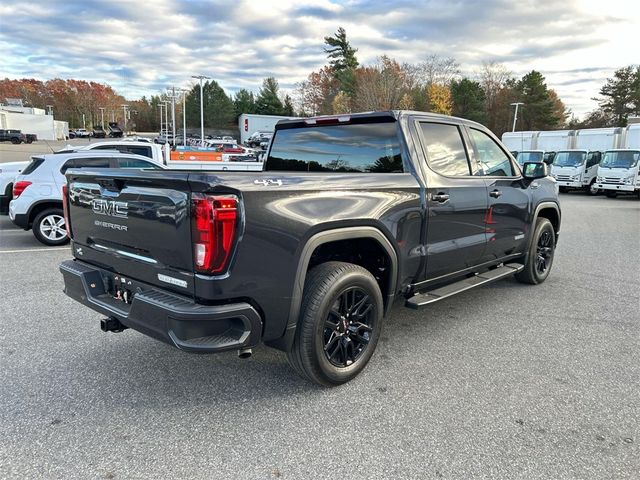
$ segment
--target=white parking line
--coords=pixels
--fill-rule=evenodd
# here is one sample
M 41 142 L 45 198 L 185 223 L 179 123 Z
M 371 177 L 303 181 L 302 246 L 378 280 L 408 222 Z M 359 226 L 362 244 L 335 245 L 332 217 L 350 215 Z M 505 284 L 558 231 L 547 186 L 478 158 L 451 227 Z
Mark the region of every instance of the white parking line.
M 70 247 L 53 247 L 51 248 L 36 248 L 32 249 L 10 250 L 0 250 L 0 254 L 5 253 L 21 253 L 34 252 L 49 251 L 66 250 L 70 251 Z

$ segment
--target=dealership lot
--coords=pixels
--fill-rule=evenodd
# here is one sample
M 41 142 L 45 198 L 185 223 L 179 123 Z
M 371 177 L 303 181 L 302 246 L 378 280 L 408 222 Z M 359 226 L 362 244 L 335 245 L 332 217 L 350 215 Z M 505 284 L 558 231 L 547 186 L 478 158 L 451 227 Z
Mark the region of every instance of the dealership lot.
M 45 249 L 30 233 L 14 229 L 7 217 L 0 217 L 0 313 L 0 477 L 39 478 L 639 478 L 640 467 L 640 200 L 562 195 L 563 224 L 553 272 L 544 285 L 530 287 L 508 280 L 462 294 L 416 313 L 397 305 L 388 319 L 376 354 L 364 373 L 346 385 L 327 391 L 297 379 L 282 353 L 261 347 L 250 360 L 239 360 L 234 352 L 216 355 L 189 355 L 130 330 L 119 334 L 103 334 L 99 327 L 100 316 L 65 297 L 57 264 L 70 256 L 69 248 Z

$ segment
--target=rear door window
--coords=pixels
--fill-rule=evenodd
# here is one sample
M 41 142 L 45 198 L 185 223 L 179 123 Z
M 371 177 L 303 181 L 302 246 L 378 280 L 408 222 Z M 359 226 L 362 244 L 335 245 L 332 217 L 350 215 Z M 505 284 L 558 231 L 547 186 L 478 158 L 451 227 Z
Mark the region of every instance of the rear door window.
M 471 175 L 471 171 L 461 133 L 457 125 L 426 122 L 419 122 L 426 155 L 429 167 L 438 174 L 446 176 L 467 176 Z
M 396 122 L 383 122 L 381 123 L 333 125 L 283 129 L 275 132 L 265 170 L 270 171 L 340 172 L 345 173 L 398 173 L 403 171 L 403 166 Z

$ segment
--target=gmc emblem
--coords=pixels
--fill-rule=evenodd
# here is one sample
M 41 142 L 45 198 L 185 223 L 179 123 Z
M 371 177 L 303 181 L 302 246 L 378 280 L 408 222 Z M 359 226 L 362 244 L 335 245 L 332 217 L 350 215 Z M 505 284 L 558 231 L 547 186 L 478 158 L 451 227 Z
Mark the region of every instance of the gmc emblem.
M 101 215 L 109 216 L 117 218 L 128 218 L 128 206 L 127 202 L 114 201 L 110 200 L 102 199 L 92 199 L 92 209 L 94 213 Z

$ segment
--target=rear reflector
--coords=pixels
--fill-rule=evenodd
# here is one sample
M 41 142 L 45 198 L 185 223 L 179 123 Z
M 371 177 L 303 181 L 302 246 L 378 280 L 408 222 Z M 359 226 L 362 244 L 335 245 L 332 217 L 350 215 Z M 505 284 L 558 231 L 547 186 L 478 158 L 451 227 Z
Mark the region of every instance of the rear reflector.
M 62 187 L 62 197 L 63 209 L 65 224 L 66 229 L 68 238 L 71 238 L 71 229 L 69 220 L 68 193 L 68 187 L 66 183 Z
M 14 199 L 19 197 L 26 188 L 32 184 L 32 182 L 28 181 L 19 181 L 14 184 L 13 189 L 12 195 Z
M 235 240 L 238 215 L 237 209 L 238 199 L 234 196 L 211 196 L 199 194 L 193 194 L 192 207 L 192 235 L 195 270 L 200 273 L 220 274 L 227 268 Z

